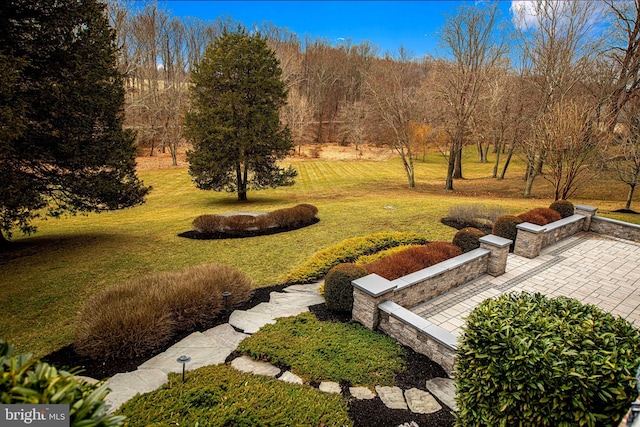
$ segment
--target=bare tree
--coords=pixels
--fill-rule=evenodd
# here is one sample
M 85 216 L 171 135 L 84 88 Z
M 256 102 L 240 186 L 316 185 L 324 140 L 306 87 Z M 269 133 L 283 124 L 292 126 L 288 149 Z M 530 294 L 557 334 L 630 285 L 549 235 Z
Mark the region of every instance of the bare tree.
M 611 159 L 609 163 L 617 173 L 619 180 L 629 186 L 629 190 L 627 194 L 625 209 L 631 209 L 633 199 L 636 187 L 640 184 L 640 100 L 636 98 L 630 102 L 627 102 L 624 108 L 620 111 L 618 123 L 616 127 L 614 143 L 609 148 L 609 156 Z
M 498 12 L 497 3 L 485 8 L 462 6 L 456 15 L 448 18 L 441 34 L 442 44 L 452 55 L 452 63 L 445 74 L 441 76 L 441 86 L 438 90 L 447 114 L 445 126 L 450 136 L 450 144 L 448 152 L 448 165 L 445 190 L 454 190 L 453 181 L 454 177 L 462 178 L 461 153 L 469 134 L 472 117 L 477 108 L 481 94 L 504 55 L 506 44 L 502 38 L 495 38 Z
M 371 116 L 371 106 L 364 101 L 356 101 L 354 102 L 344 102 L 338 115 L 339 129 L 340 140 L 354 145 L 357 159 L 359 157 L 361 147 L 368 139 Z
M 580 187 L 598 174 L 602 163 L 602 155 L 603 149 L 599 132 L 595 124 L 595 109 L 583 103 L 566 101 L 558 104 L 537 121 L 534 127 L 534 131 L 527 142 L 534 145 L 546 153 L 543 177 L 554 186 L 554 200 L 567 199 Z
M 578 0 L 553 1 L 549 0 L 539 0 L 520 4 L 524 6 L 514 12 L 524 68 L 524 81 L 531 85 L 531 92 L 537 104 L 537 118 L 544 117 L 559 104 L 574 96 L 577 85 L 584 80 L 590 62 L 598 50 L 598 39 L 594 29 L 597 21 L 594 19 L 601 6 L 598 2 L 587 2 Z M 535 178 L 541 173 L 546 156 L 544 148 L 529 144 L 526 156 L 528 165 L 524 193 L 524 197 L 530 197 Z
M 423 65 L 411 60 L 406 51 L 401 48 L 397 59 L 388 57 L 375 63 L 370 74 L 367 84 L 369 94 L 380 124 L 391 137 L 389 143 L 394 151 L 400 155 L 407 177 L 410 189 L 415 187 L 415 174 L 413 162 L 414 148 L 411 144 L 411 122 L 422 122 L 424 103 L 421 87 L 423 76 Z

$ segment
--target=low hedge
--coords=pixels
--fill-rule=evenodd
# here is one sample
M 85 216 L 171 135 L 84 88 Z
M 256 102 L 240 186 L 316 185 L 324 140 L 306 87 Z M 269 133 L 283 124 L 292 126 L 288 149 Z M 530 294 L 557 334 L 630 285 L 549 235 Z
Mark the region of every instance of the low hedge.
M 456 416 L 458 426 L 515 426 L 519 425 L 554 426 L 617 426 L 637 394 L 634 375 L 640 361 L 640 331 L 629 322 L 597 308 L 566 297 L 550 299 L 540 294 L 512 293 L 482 302 L 466 319 L 466 326 L 458 346 L 455 377 L 459 410 Z
M 528 211 L 518 215 L 516 216 L 523 222 L 527 222 L 533 224 L 535 224 L 541 226 L 548 224 L 548 222 L 546 218 L 540 214 L 534 213 L 532 211 Z
M 317 253 L 303 265 L 292 271 L 288 275 L 286 281 L 290 283 L 306 283 L 318 280 L 325 276 L 328 271 L 337 264 L 353 262 L 363 255 L 369 255 L 390 248 L 403 245 L 415 245 L 424 244 L 428 242 L 426 238 L 416 233 L 395 232 L 393 233 L 378 233 L 367 236 L 351 238 Z
M 548 208 L 534 208 L 529 211 L 530 213 L 538 215 L 544 217 L 548 224 L 562 219 L 562 216 L 555 210 Z
M 232 307 L 249 299 L 253 291 L 250 277 L 230 266 L 214 264 L 204 264 L 178 271 L 150 276 L 108 288 L 86 301 L 82 308 L 77 322 L 75 348 L 79 354 L 96 359 L 104 359 L 144 355 L 163 347 L 178 333 L 192 329 L 213 319 L 225 309 L 222 292 L 232 292 L 226 303 Z
M 492 234 L 501 237 L 512 240 L 512 245 L 511 243 L 510 250 L 512 251 L 514 247 L 517 234 L 517 225 L 523 222 L 520 218 L 512 215 L 506 215 L 499 218 L 495 223 L 493 227 Z
M 92 385 L 75 376 L 73 372 L 67 372 L 33 358 L 27 354 L 14 355 L 14 347 L 0 338 L 0 404 L 60 404 L 69 406 L 67 425 L 74 426 L 85 426 L 106 427 L 121 426 L 126 418 L 120 415 L 107 414 L 108 407 L 103 400 L 110 391 L 104 384 Z
M 295 228 L 314 223 L 317 219 L 318 208 L 309 204 L 300 204 L 293 207 L 280 209 L 265 214 L 253 215 L 244 214 L 226 215 L 202 215 L 193 220 L 192 226 L 198 232 L 204 234 L 213 234 L 222 233 L 232 235 L 249 231 L 265 231 L 271 228 Z
M 462 252 L 459 247 L 451 243 L 445 242 L 433 242 L 426 245 L 412 247 L 400 252 L 385 257 L 371 264 L 364 266 L 369 274 L 376 274 L 389 280 L 394 280 L 398 278 L 415 272 L 461 254 Z

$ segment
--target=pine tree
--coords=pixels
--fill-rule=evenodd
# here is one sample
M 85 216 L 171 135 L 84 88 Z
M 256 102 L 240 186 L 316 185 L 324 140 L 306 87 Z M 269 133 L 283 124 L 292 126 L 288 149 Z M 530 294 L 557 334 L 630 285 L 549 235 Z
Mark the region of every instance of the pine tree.
M 142 203 L 149 189 L 143 186 L 135 174 L 134 134 L 123 129 L 124 90 L 121 76 L 116 67 L 115 35 L 104 13 L 104 5 L 95 0 L 4 0 L 0 5 L 0 77 L 2 84 L 0 91 L 0 119 L 7 119 L 0 129 L 0 232 L 10 237 L 14 228 L 29 233 L 35 231 L 32 220 L 42 214 L 57 217 L 61 214 L 119 209 Z
M 257 190 L 272 187 L 293 185 L 296 172 L 293 168 L 280 168 L 277 164 L 294 146 L 287 127 L 280 126 L 279 112 L 286 100 L 285 86 L 281 78 L 281 70 L 275 54 L 259 34 L 248 34 L 243 28 L 233 32 L 225 30 L 206 50 L 204 56 L 192 74 L 192 85 L 190 95 L 193 110 L 185 116 L 186 134 L 193 144 L 193 150 L 186 154 L 190 165 L 189 171 L 199 189 L 236 192 L 240 201 L 247 200 L 247 190 L 252 189 Z

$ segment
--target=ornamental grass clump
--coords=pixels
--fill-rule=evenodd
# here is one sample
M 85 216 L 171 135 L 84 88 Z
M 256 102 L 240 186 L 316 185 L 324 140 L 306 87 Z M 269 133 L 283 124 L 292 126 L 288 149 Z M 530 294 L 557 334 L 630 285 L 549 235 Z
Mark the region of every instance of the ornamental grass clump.
M 565 297 L 551 299 L 541 294 L 512 293 L 482 302 L 469 316 L 458 347 L 455 375 L 459 411 L 456 415 L 457 426 L 617 426 L 637 394 L 634 375 L 640 361 L 640 331 L 629 322 L 593 306 Z
M 108 288 L 86 301 L 81 310 L 77 324 L 75 346 L 77 353 L 96 359 L 124 358 L 148 354 L 167 345 L 175 335 L 207 323 L 226 309 L 222 294 L 225 290 L 231 293 L 226 302 L 231 308 L 249 299 L 253 291 L 250 277 L 228 265 L 206 264 L 191 267 L 181 271 L 171 272 L 150 276 Z

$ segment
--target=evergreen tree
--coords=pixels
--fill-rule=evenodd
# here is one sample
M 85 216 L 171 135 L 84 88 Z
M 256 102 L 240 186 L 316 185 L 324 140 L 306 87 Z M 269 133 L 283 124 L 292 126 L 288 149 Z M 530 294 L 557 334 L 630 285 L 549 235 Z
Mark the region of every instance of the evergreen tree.
M 115 35 L 104 13 L 104 5 L 95 0 L 4 0 L 0 5 L 0 119 L 0 233 L 10 237 L 14 228 L 29 233 L 36 230 L 31 221 L 42 214 L 57 217 L 64 213 L 97 212 L 128 207 L 142 203 L 149 189 L 143 186 L 135 174 L 135 159 L 134 134 L 123 129 L 124 92 L 122 78 L 116 67 Z
M 193 145 L 193 150 L 186 154 L 190 165 L 189 171 L 199 189 L 236 192 L 240 201 L 247 200 L 247 191 L 294 184 L 296 172 L 293 168 L 282 169 L 276 164 L 294 147 L 288 128 L 280 125 L 279 111 L 286 101 L 286 92 L 278 60 L 263 38 L 258 34 L 249 34 L 240 27 L 236 32 L 225 31 L 208 46 L 203 57 L 192 74 L 192 85 L 190 95 L 193 110 L 186 115 L 186 133 Z

